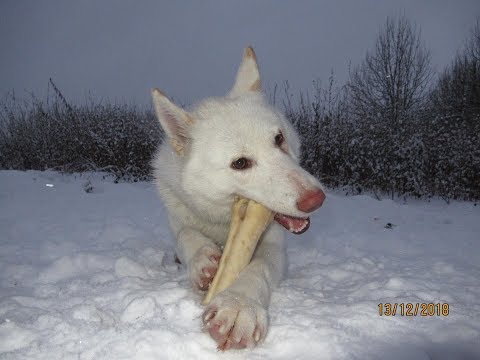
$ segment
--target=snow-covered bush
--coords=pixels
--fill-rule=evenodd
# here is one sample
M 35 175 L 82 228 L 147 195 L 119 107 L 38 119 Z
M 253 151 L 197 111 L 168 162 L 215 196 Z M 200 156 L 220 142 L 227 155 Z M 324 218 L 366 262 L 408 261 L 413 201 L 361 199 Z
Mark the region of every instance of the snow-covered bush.
M 132 105 L 101 103 L 90 102 L 82 106 L 70 105 L 52 82 L 50 82 L 55 94 L 45 101 L 32 98 L 29 102 L 19 103 L 13 95 L 4 100 L 0 113 L 0 167 L 4 169 L 34 169 L 38 170 L 53 169 L 69 172 L 75 172 L 101 170 L 114 173 L 119 178 L 135 180 L 146 179 L 151 176 L 150 162 L 153 152 L 161 139 L 161 129 L 152 111 L 141 110 Z
M 346 86 L 339 88 L 334 86 L 333 76 L 327 88 L 322 88 L 318 82 L 314 84 L 313 99 L 307 94 L 301 93 L 298 101 L 294 102 L 287 86 L 284 107 L 287 116 L 298 130 L 302 140 L 302 163 L 309 171 L 331 187 L 341 187 L 352 193 L 368 191 L 393 197 L 406 195 L 426 197 L 438 195 L 448 199 L 480 199 L 480 24 L 476 25 L 465 50 L 440 77 L 438 82 L 429 87 L 431 76 L 428 51 L 423 47 L 418 31 L 403 16 L 395 22 L 389 19 L 378 38 L 373 52 L 367 53 L 365 61 L 352 71 Z
M 328 108 L 323 97 L 316 96 L 312 102 L 305 101 L 309 96 L 301 95 L 298 105 L 286 104 L 286 115 L 298 130 L 302 140 L 302 165 L 327 185 L 334 188 L 343 188 L 350 193 L 361 193 L 367 191 L 392 197 L 407 196 L 425 197 L 440 196 L 446 199 L 480 199 L 480 113 L 477 109 L 477 117 L 468 123 L 458 118 L 447 118 L 439 116 L 433 107 L 429 107 L 411 117 L 405 118 L 395 126 L 391 126 L 389 122 L 374 118 L 358 121 L 349 111 L 348 97 L 344 97 L 336 105 L 336 111 L 325 112 L 318 110 Z

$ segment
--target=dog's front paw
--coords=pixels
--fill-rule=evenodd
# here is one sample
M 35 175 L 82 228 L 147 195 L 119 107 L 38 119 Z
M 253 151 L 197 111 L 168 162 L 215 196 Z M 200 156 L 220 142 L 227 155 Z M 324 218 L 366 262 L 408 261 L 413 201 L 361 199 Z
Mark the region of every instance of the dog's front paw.
M 217 246 L 213 245 L 206 245 L 199 248 L 191 260 L 188 267 L 190 280 L 194 289 L 203 291 L 207 290 L 217 271 L 220 258 L 222 254 L 221 250 Z
M 217 343 L 218 349 L 223 351 L 233 348 L 238 349 L 248 347 L 254 347 L 265 338 L 268 325 L 268 319 L 267 310 L 259 303 L 242 295 L 226 290 L 215 297 L 209 305 L 203 314 L 203 320 L 204 328 L 209 332 L 211 336 Z

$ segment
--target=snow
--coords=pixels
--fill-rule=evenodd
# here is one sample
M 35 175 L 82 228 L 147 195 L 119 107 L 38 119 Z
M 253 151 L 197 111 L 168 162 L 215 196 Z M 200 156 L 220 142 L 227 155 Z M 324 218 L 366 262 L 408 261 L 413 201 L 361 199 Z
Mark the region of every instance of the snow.
M 273 295 L 270 310 L 271 326 L 266 341 L 256 349 L 219 353 L 214 343 L 201 329 L 202 299 L 190 290 L 185 269 L 174 262 L 174 245 L 164 210 L 151 183 L 115 183 L 103 174 L 65 175 L 53 172 L 34 172 L 0 171 L 0 359 L 368 359 L 479 359 L 480 353 L 480 207 L 468 202 L 443 203 L 440 199 L 429 202 L 410 200 L 405 204 L 388 200 L 379 201 L 369 196 L 347 197 L 331 191 L 323 207 L 313 215 L 311 228 L 302 236 L 289 236 L 289 274 Z M 378 303 L 449 303 L 449 316 L 378 316 Z M 91 192 L 84 191 L 86 182 L 93 188 Z

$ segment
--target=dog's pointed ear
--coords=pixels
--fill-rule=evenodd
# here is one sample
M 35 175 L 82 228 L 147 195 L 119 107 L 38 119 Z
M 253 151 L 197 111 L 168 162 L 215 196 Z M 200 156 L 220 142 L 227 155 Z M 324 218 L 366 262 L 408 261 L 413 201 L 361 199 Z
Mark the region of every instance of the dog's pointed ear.
M 242 61 L 237 73 L 235 83 L 228 96 L 235 96 L 251 91 L 261 91 L 261 83 L 259 70 L 255 53 L 252 47 L 249 46 L 245 49 Z
M 170 101 L 159 89 L 155 88 L 151 92 L 156 115 L 169 139 L 172 148 L 180 155 L 184 155 L 186 151 L 189 140 L 188 132 L 189 133 L 188 129 L 193 123 L 193 117 L 188 113 Z

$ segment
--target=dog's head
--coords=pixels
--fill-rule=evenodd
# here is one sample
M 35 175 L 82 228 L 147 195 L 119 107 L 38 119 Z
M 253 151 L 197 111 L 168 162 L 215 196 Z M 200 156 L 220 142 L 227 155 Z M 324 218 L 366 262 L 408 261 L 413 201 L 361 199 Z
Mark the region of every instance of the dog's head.
M 225 97 L 206 99 L 189 112 L 185 111 L 174 104 L 158 89 L 151 91 L 156 113 L 175 153 L 184 160 L 181 184 L 183 190 L 191 195 L 192 199 L 197 199 L 210 206 L 221 206 L 231 202 L 232 197 L 237 194 L 261 203 L 276 213 L 275 220 L 294 233 L 300 233 L 306 230 L 309 224 L 308 214 L 321 206 L 325 198 L 320 182 L 300 167 L 298 163 L 300 142 L 297 134 L 285 117 L 266 102 L 262 93 L 260 75 L 254 51 L 249 47 L 245 51 L 233 88 Z

